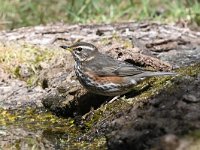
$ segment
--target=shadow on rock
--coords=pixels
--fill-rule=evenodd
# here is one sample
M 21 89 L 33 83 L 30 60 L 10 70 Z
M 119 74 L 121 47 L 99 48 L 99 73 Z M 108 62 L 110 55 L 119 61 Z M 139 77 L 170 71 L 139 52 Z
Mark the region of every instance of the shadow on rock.
M 82 115 L 81 116 L 87 113 L 92 109 L 96 109 L 100 107 L 100 105 L 101 105 L 108 100 L 109 100 L 109 97 L 98 95 L 86 92 L 86 90 L 82 89 L 77 89 L 76 91 L 72 92 L 63 93 L 59 93 L 59 91 L 55 89 L 51 89 L 42 101 L 43 105 L 48 109 L 54 114 L 58 116 L 65 117 L 73 117 L 78 115 Z

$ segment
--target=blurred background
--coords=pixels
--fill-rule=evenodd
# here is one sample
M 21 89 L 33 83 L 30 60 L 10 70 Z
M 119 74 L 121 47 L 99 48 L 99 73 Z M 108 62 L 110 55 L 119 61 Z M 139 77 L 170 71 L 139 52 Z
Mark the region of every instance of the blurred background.
M 32 26 L 42 24 L 52 23 L 59 22 L 65 22 L 70 24 L 79 23 L 85 24 L 96 23 L 104 23 L 117 22 L 139 20 L 152 20 L 161 21 L 166 23 L 175 22 L 186 22 L 200 26 L 200 0 L 122 0 L 75 0 L 12 0 L 0 0 L 0 30 L 7 29 L 12 29 L 27 26 Z

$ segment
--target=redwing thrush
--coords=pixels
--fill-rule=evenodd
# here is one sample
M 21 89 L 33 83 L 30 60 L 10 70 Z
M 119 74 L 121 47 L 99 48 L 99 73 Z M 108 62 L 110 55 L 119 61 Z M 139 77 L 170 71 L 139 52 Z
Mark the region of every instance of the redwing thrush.
M 146 71 L 143 69 L 139 67 L 129 63 L 117 60 L 107 55 L 100 53 L 97 48 L 93 45 L 89 43 L 83 42 L 78 42 L 71 46 L 61 46 L 62 48 L 70 50 L 76 63 L 75 64 L 75 72 L 78 79 L 81 84 L 89 91 L 96 94 L 108 96 L 115 96 L 124 94 L 130 91 L 133 87 L 135 85 L 140 81 L 147 77 L 167 75 L 175 75 L 175 73 L 167 72 L 158 72 Z

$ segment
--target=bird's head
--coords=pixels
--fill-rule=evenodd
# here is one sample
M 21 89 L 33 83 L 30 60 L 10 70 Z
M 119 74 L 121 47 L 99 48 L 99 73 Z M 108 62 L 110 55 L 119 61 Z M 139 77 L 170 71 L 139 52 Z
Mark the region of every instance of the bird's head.
M 96 48 L 94 45 L 93 45 L 89 43 L 83 42 L 78 42 L 76 43 L 71 46 L 60 46 L 61 48 L 69 50 L 72 54 L 76 62 L 77 61 L 79 62 L 88 61 L 94 58 L 96 53 L 98 52 L 97 46 Z

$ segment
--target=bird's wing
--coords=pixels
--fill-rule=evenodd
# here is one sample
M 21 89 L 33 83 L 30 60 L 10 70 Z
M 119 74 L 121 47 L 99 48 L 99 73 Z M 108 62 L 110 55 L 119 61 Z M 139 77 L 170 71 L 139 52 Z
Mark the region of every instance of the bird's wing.
M 101 54 L 103 55 L 98 56 L 93 62 L 92 60 L 86 64 L 85 63 L 86 67 L 84 68 L 88 68 L 91 71 L 99 76 L 112 76 L 116 75 L 121 76 L 131 76 L 143 73 L 144 71 L 140 68 L 129 63 L 117 60 L 111 57 Z

